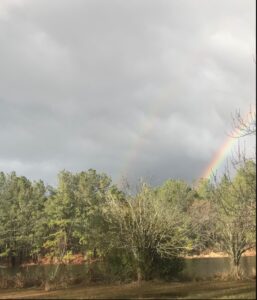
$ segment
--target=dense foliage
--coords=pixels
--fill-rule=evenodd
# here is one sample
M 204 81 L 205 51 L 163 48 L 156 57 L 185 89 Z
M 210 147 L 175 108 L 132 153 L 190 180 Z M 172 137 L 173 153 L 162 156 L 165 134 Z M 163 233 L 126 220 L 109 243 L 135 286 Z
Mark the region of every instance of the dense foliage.
M 136 194 L 128 193 L 118 189 L 107 175 L 98 173 L 93 169 L 75 174 L 67 171 L 60 172 L 58 176 L 58 184 L 56 188 L 47 186 L 41 181 L 32 182 L 23 176 L 17 176 L 14 172 L 10 174 L 0 173 L 0 261 L 14 266 L 30 260 L 37 262 L 43 257 L 48 257 L 57 262 L 63 262 L 77 253 L 87 258 L 100 259 L 106 263 L 110 270 L 119 278 L 126 277 L 141 279 L 149 279 L 155 277 L 169 278 L 183 267 L 182 257 L 186 254 L 198 253 L 208 249 L 217 249 L 227 252 L 233 259 L 234 265 L 238 267 L 241 254 L 255 246 L 256 174 L 256 166 L 254 161 L 246 161 L 238 170 L 232 179 L 225 176 L 216 184 L 203 179 L 194 187 L 180 180 L 169 180 L 157 187 L 152 187 L 142 182 Z

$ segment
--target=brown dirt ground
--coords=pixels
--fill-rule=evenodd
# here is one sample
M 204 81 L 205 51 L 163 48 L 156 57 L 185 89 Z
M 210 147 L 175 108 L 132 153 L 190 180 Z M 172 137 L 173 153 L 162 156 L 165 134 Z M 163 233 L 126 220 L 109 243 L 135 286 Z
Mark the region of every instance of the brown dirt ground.
M 160 282 L 154 281 L 152 282 L 143 282 L 140 286 L 136 283 L 117 285 L 107 285 L 87 286 L 89 287 L 81 286 L 73 287 L 71 288 L 47 292 L 41 289 L 4 290 L 0 290 L 0 299 L 193 299 L 256 299 L 256 283 L 253 281 L 241 281 L 213 282 L 208 281 L 202 282 L 178 283 L 180 282 Z

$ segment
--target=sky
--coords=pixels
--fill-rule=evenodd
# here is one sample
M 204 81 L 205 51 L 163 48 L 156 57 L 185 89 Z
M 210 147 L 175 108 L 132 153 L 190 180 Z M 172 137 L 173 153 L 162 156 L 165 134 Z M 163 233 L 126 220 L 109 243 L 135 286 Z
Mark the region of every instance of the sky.
M 124 178 L 133 181 L 143 178 L 156 185 L 169 178 L 176 178 L 191 182 L 199 178 L 232 130 L 231 115 L 237 110 L 246 113 L 255 102 L 255 21 L 255 0 L 78 0 L 0 0 L 0 170 L 6 172 L 13 171 L 34 180 L 42 179 L 49 184 L 56 184 L 57 173 L 64 169 L 77 172 L 91 168 L 110 175 L 115 183 Z

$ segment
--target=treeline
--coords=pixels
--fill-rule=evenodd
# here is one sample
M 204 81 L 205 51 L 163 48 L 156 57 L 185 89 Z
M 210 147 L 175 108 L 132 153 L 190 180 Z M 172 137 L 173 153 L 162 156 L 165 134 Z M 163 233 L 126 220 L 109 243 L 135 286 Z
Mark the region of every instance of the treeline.
M 249 160 L 244 162 L 233 177 L 225 175 L 218 181 L 201 180 L 195 188 L 180 180 L 168 180 L 158 187 L 152 187 L 143 182 L 139 183 L 136 193 L 131 193 L 129 188 L 119 189 L 106 174 L 98 174 L 94 169 L 74 174 L 65 170 L 59 173 L 57 187 L 46 186 L 43 181 L 31 181 L 23 176 L 17 176 L 15 172 L 8 174 L 0 173 L 0 260 L 13 266 L 32 260 L 36 263 L 43 257 L 49 257 L 61 263 L 76 254 L 81 254 L 87 257 L 102 259 L 112 266 L 117 274 L 126 271 L 126 276 L 148 279 L 155 277 L 167 277 L 182 268 L 181 256 L 200 253 L 206 249 L 226 251 L 232 258 L 237 274 L 241 255 L 247 250 L 255 247 L 256 172 L 255 162 Z

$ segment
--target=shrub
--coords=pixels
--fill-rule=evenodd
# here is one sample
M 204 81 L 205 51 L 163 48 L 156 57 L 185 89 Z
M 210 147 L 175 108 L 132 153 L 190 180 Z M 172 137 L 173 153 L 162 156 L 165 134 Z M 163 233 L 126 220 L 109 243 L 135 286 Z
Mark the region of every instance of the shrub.
M 184 259 L 180 257 L 165 258 L 159 257 L 161 256 L 156 256 L 153 261 L 152 268 L 152 278 L 157 278 L 166 280 L 170 280 L 176 278 L 178 275 L 183 269 L 185 265 L 185 263 Z

